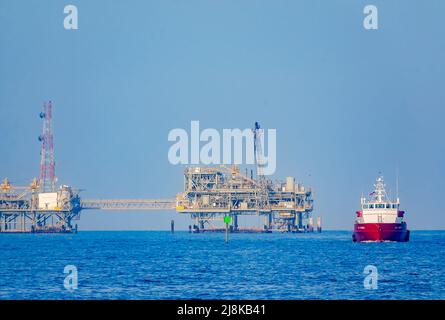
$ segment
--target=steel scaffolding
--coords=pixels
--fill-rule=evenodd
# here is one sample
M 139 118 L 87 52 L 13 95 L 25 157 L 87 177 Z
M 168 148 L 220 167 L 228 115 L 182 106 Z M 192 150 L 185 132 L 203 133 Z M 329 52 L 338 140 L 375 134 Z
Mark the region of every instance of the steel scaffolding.
M 81 210 L 80 199 L 77 193 L 67 186 L 61 186 L 57 192 L 51 193 L 43 193 L 39 191 L 39 188 L 35 179 L 31 185 L 26 187 L 20 187 L 12 186 L 6 178 L 0 186 L 0 232 L 14 232 L 21 233 L 25 232 L 44 233 L 69 233 L 77 230 L 77 226 L 73 226 L 73 221 L 79 219 Z
M 274 183 L 270 180 L 258 181 L 240 173 L 236 165 L 230 169 L 223 166 L 221 168 L 207 167 L 190 167 L 185 169 L 184 176 L 184 192 L 177 196 L 176 212 L 189 214 L 196 221 L 192 228 L 196 232 L 221 229 L 212 227 L 214 220 L 221 220 L 228 215 L 232 217 L 231 231 L 240 231 L 238 224 L 238 216 L 247 215 L 258 215 L 264 218 L 263 228 L 259 231 L 269 232 L 275 229 L 290 232 L 301 232 L 310 230 L 312 226 L 312 215 L 313 207 L 312 190 L 305 187 L 301 184 L 295 182 L 294 178 L 288 177 L 285 182 L 278 182 Z

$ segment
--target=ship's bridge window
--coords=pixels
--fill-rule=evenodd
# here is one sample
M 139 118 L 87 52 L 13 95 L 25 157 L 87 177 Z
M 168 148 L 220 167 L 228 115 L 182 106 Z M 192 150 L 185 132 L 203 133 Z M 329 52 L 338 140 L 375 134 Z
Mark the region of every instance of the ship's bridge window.
M 363 206 L 364 209 L 368 209 L 369 206 L 366 204 L 364 205 Z
M 391 205 L 390 204 L 386 204 L 386 208 L 391 208 Z
M 377 208 L 384 208 L 385 207 L 384 204 L 377 204 Z
M 373 209 L 374 208 L 374 204 L 370 204 L 369 207 L 369 208 Z
M 397 204 L 393 204 L 392 207 L 393 208 L 395 208 L 393 209 L 397 208 Z

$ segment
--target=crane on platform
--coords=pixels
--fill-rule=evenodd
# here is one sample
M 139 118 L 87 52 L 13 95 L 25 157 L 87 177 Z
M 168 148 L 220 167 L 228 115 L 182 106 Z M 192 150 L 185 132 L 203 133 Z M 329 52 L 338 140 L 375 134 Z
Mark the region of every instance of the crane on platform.
M 254 129 L 252 130 L 254 135 L 254 155 L 257 173 L 257 177 L 260 182 L 264 183 L 265 178 L 264 175 L 264 164 L 263 155 L 262 142 L 264 138 L 263 137 L 263 129 L 260 128 L 260 124 L 257 122 L 255 122 Z
M 257 178 L 259 186 L 258 208 L 263 209 L 267 209 L 269 205 L 269 200 L 267 183 L 266 179 L 264 175 L 264 169 L 265 163 L 264 163 L 262 142 L 264 141 L 264 130 L 260 126 L 259 122 L 255 122 L 253 131 L 254 139 L 254 155 L 257 173 Z

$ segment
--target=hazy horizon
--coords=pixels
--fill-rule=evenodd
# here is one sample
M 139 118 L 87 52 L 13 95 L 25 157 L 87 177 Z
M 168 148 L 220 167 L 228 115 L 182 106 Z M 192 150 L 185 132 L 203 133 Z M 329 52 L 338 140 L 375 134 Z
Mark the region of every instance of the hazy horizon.
M 443 127 L 445 96 L 443 88 L 445 39 L 442 18 L 445 2 L 434 1 L 420 4 L 414 1 L 372 1 L 379 9 L 379 30 L 365 30 L 362 26 L 364 1 L 198 1 L 74 1 L 79 11 L 79 30 L 64 30 L 64 3 L 59 1 L 31 1 L 3 0 L 0 4 L 0 96 L 1 134 L 0 180 L 7 176 L 15 185 L 26 185 L 39 174 L 41 121 L 38 116 L 46 99 L 54 102 L 54 141 L 58 182 L 82 189 L 81 196 L 88 199 L 146 198 L 151 199 L 173 198 L 183 187 L 183 167 L 170 164 L 167 155 L 171 143 L 166 139 L 170 130 L 180 127 L 190 132 L 190 121 L 199 119 L 202 129 L 251 128 L 257 120 L 264 128 L 277 129 L 277 168 L 273 180 L 290 176 L 314 189 L 315 216 L 322 215 L 324 230 L 351 230 L 362 193 L 368 195 L 379 172 L 383 173 L 389 191 L 394 195 L 397 169 L 399 173 L 399 193 L 409 230 L 445 230 L 445 221 L 440 204 L 445 180 Z M 186 229 L 193 220 L 173 212 L 136 212 L 82 211 L 79 230 L 148 230 L 169 230 L 173 218 L 177 229 Z

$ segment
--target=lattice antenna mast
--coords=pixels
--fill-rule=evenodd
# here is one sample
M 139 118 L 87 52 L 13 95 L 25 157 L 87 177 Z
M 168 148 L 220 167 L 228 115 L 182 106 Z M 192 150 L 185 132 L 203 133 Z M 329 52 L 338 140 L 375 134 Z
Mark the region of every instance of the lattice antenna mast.
M 52 119 L 52 102 L 50 101 L 43 104 L 43 110 L 40 114 L 40 118 L 43 119 L 43 128 L 42 135 L 39 136 L 39 141 L 42 141 L 41 152 L 40 175 L 39 183 L 42 192 L 51 192 L 55 191 L 55 181 L 56 183 L 55 172 L 54 145 L 53 142 Z

